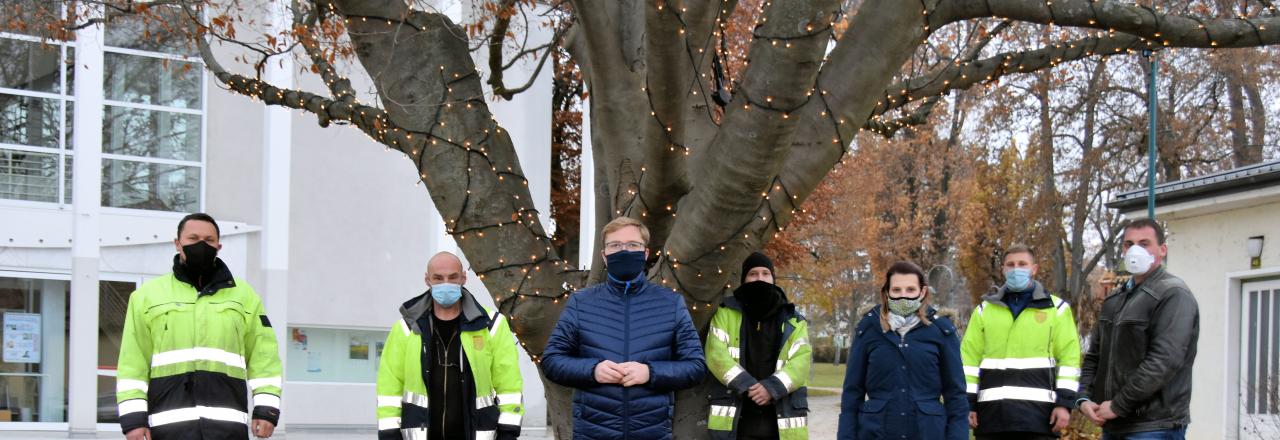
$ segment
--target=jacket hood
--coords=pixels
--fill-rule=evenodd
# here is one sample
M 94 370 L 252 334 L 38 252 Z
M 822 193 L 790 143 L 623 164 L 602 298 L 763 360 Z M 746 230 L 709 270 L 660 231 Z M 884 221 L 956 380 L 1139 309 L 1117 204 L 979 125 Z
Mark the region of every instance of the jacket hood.
M 462 296 L 459 300 L 461 306 L 462 330 L 471 331 L 488 327 L 491 319 L 483 307 L 478 302 L 467 288 L 462 287 Z M 418 320 L 431 314 L 435 303 L 431 296 L 431 291 L 429 289 L 423 293 L 403 303 L 399 310 L 412 332 L 422 334 Z
M 1003 300 L 1004 296 L 1008 293 L 1009 289 L 1002 285 L 997 289 L 993 290 L 984 296 L 981 300 L 1008 307 Z M 1047 300 L 1051 297 L 1040 282 L 1033 280 L 1032 283 L 1034 287 L 1032 293 L 1031 301 Z

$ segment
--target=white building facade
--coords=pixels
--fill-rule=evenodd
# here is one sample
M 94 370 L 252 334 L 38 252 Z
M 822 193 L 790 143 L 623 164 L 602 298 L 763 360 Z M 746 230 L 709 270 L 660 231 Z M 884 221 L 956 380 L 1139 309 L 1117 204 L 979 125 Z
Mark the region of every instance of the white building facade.
M 117 432 L 114 373 L 128 296 L 144 280 L 171 272 L 177 220 L 189 212 L 206 212 L 218 219 L 223 233 L 221 258 L 261 295 L 276 329 L 285 366 L 282 429 L 335 428 L 373 431 L 376 424 L 374 382 L 382 344 L 402 302 L 423 292 L 426 260 L 437 251 L 457 251 L 411 162 L 349 127 L 320 128 L 312 115 L 263 105 L 222 89 L 189 49 L 144 34 L 139 22 L 124 19 L 78 31 L 73 41 L 49 41 L 15 32 L 0 33 L 0 316 L 4 348 L 0 366 L 0 438 L 8 431 Z M 513 102 L 490 103 L 496 118 L 515 138 L 538 210 L 549 214 L 551 74 L 544 72 L 532 88 Z M 545 428 L 544 392 L 534 365 L 523 355 L 525 430 Z M 321 79 L 287 62 L 270 66 L 263 77 L 280 86 L 323 92 Z M 266 26 L 287 26 L 291 19 L 282 8 L 267 4 Z M 466 286 L 487 305 L 493 303 L 474 274 Z M 533 63 L 507 73 L 509 80 L 525 81 Z M 351 78 L 363 90 L 371 89 L 362 73 Z

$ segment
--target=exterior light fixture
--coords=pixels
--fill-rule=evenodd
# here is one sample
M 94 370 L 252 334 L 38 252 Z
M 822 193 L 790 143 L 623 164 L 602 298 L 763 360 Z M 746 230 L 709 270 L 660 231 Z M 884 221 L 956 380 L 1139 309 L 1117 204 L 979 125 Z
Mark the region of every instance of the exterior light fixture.
M 1261 256 L 1264 243 L 1264 236 L 1254 236 L 1247 239 L 1247 249 L 1250 259 L 1250 265 L 1251 269 L 1257 269 L 1261 267 Z

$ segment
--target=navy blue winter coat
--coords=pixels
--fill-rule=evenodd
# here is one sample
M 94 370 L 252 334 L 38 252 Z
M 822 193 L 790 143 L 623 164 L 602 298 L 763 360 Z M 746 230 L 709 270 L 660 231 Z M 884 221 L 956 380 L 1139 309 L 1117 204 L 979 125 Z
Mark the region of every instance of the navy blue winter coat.
M 930 439 L 965 440 L 969 438 L 968 414 L 969 408 L 960 352 L 960 342 L 953 324 L 946 318 L 934 318 L 934 310 L 928 311 L 932 324 L 919 324 L 902 337 L 898 333 L 881 331 L 879 308 L 865 314 L 857 327 L 845 377 L 838 431 L 838 440 L 896 439 Z
M 583 289 L 570 297 L 546 346 L 541 363 L 547 378 L 556 383 L 575 388 L 573 397 L 574 439 L 637 439 L 648 440 L 671 439 L 674 391 L 691 387 L 702 382 L 706 369 L 701 340 L 693 325 L 683 297 L 670 290 L 642 279 L 628 284 L 611 281 Z M 601 385 L 594 378 L 594 367 L 605 359 L 618 363 L 633 361 L 648 364 L 651 378 L 648 383 L 625 388 L 616 384 Z

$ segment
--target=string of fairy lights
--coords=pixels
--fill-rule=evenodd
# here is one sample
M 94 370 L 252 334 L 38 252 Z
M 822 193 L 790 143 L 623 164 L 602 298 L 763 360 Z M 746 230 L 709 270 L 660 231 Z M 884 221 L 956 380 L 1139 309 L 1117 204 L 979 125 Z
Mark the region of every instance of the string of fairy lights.
M 702 279 L 707 275 L 695 265 L 709 256 L 726 251 L 740 235 L 742 245 L 750 246 L 751 229 L 757 218 L 764 223 L 758 227 L 767 230 L 772 228 L 775 237 L 783 231 L 779 217 L 771 202 L 773 193 L 781 192 L 790 205 L 789 210 L 792 215 L 804 210 L 798 206 L 797 197 L 786 190 L 779 176 L 775 176 L 765 192 L 761 192 L 761 199 L 756 211 L 768 213 L 755 215 L 737 227 L 727 240 L 690 259 L 682 261 L 668 249 L 659 251 L 659 265 L 667 271 L 666 275 L 658 271 L 651 272 L 650 278 L 669 287 L 672 283 L 677 292 L 689 292 L 680 274 L 680 266 L 693 267 L 695 272 L 692 276 Z M 763 12 L 772 5 L 772 1 L 760 3 L 756 15 L 757 19 L 752 32 L 752 40 L 768 41 L 770 46 L 791 49 L 794 41 L 825 36 L 834 39 L 834 25 L 843 11 L 831 15 L 831 21 L 820 27 L 808 23 L 805 27 L 805 33 L 797 35 L 767 35 L 760 32 L 768 18 Z M 790 119 L 792 113 L 808 104 L 818 88 L 814 87 L 807 91 L 803 101 L 791 107 L 782 107 L 775 104 L 774 97 L 766 95 L 763 100 L 752 98 L 744 89 L 735 90 L 735 99 L 742 99 L 743 111 L 750 111 L 752 107 L 779 114 L 782 119 Z M 677 147 L 684 156 L 689 156 L 692 149 L 671 137 L 673 127 L 664 121 L 653 104 L 654 100 L 646 77 L 646 86 L 641 89 L 649 102 L 650 114 L 665 134 L 669 152 L 675 152 Z M 687 12 L 687 8 L 665 8 L 665 2 L 658 2 L 656 6 L 658 13 L 669 11 L 681 26 L 678 32 L 685 40 L 686 52 L 690 57 L 694 56 L 686 21 L 681 15 Z M 726 5 L 723 1 L 715 19 L 710 37 L 727 38 L 727 26 L 728 10 L 722 7 Z M 707 73 L 698 74 L 701 63 L 691 58 L 691 64 L 696 65 L 694 78 L 699 88 L 691 93 L 701 97 L 705 105 L 709 106 L 706 88 L 698 78 L 707 79 Z M 713 55 L 727 60 L 728 55 L 723 48 L 716 48 L 709 37 L 697 54 L 706 55 L 706 46 L 712 46 Z M 691 310 L 698 311 L 700 306 L 709 311 L 714 307 L 713 303 L 693 301 L 689 303 Z M 834 115 L 826 101 L 822 98 L 825 109 L 821 116 Z M 716 276 L 726 275 L 723 268 L 716 266 Z M 665 207 L 673 218 L 676 214 L 670 204 Z M 749 66 L 750 60 L 744 60 L 744 69 Z M 832 143 L 841 144 L 838 136 Z M 646 217 L 648 212 L 642 212 L 640 217 Z M 732 288 L 731 284 L 726 284 L 725 289 Z
M 551 239 L 538 227 L 537 210 L 530 207 L 528 201 L 517 203 L 509 221 L 501 221 L 491 224 L 468 226 L 458 224 L 470 205 L 475 167 L 472 160 L 478 156 L 501 183 L 514 178 L 527 188 L 528 180 L 509 165 L 502 169 L 492 160 L 486 147 L 492 136 L 501 130 L 491 118 L 480 139 L 456 141 L 446 135 L 437 134 L 436 130 L 447 126 L 442 113 L 456 105 L 464 106 L 469 110 L 486 104 L 479 98 L 456 98 L 452 85 L 471 78 L 479 72 L 449 73 L 442 64 L 438 71 L 438 80 L 446 86 L 447 92 L 435 106 L 428 131 L 408 130 L 396 126 L 385 111 L 360 104 L 352 91 L 343 89 L 350 84 L 346 79 L 334 74 L 321 76 L 336 96 L 344 96 L 346 102 L 336 101 L 330 103 L 340 106 L 345 104 L 349 112 L 345 119 L 340 113 L 337 119 L 352 122 L 374 140 L 395 148 L 411 156 L 420 174 L 417 185 L 428 177 L 423 171 L 426 145 L 439 146 L 442 141 L 445 146 L 463 149 L 466 153 L 466 182 L 462 203 L 457 215 L 447 221 L 447 231 L 462 244 L 469 236 L 479 239 L 492 230 L 520 224 L 543 245 L 543 255 L 531 254 L 528 260 L 499 257 L 497 265 L 489 268 L 472 268 L 482 281 L 494 272 L 518 269 L 522 275 L 518 286 L 498 302 L 499 308 L 513 320 L 513 330 L 518 331 L 514 323 L 517 319 L 514 301 L 531 297 L 550 299 L 557 303 L 569 293 L 567 288 L 558 295 L 545 295 L 541 289 L 533 289 L 532 295 L 524 292 L 525 284 L 548 263 L 562 273 L 577 272 L 561 259 L 551 257 Z M 243 82 L 242 89 L 249 91 L 252 97 L 269 101 L 273 99 L 291 107 L 305 107 L 308 101 L 314 103 L 319 96 L 299 96 L 296 101 L 285 91 L 261 87 L 247 78 L 233 78 L 229 83 Z M 372 19 L 389 27 L 405 24 L 420 30 L 409 21 L 366 17 L 349 17 L 343 19 L 348 26 L 354 19 L 366 24 Z M 317 51 L 311 51 L 312 59 L 323 73 L 333 73 L 332 68 Z M 332 115 L 327 102 L 320 113 Z M 519 202 L 521 196 L 516 192 L 512 197 Z
M 281 89 L 260 80 L 226 72 L 215 72 L 215 76 L 232 90 L 268 104 L 315 112 L 323 127 L 332 122 L 354 125 L 373 140 L 410 156 L 419 172 L 418 186 L 429 177 L 424 170 L 427 147 L 456 148 L 466 157 L 466 181 L 458 214 L 446 217 L 446 231 L 462 245 L 470 237 L 476 241 L 509 226 L 519 226 L 541 245 L 541 250 L 516 258 L 499 257 L 496 266 L 473 269 L 482 281 L 496 272 L 520 271 L 519 281 L 497 301 L 498 308 L 509 318 L 517 338 L 521 329 L 516 311 L 520 301 L 534 299 L 560 303 L 585 282 L 585 273 L 555 255 L 550 237 L 542 229 L 531 200 L 520 198 L 521 191 L 511 191 L 513 208 L 510 219 L 478 224 L 459 224 L 470 206 L 475 172 L 487 168 L 500 187 L 514 182 L 527 189 L 529 180 L 515 169 L 515 164 L 498 163 L 487 147 L 501 131 L 492 114 L 480 129 L 479 139 L 454 138 L 447 133 L 446 112 L 458 106 L 486 112 L 487 106 L 482 96 L 457 97 L 453 85 L 480 78 L 477 69 L 452 69 L 440 64 L 435 75 L 446 91 L 433 106 L 435 110 L 426 131 L 407 129 L 395 124 L 385 110 L 359 102 L 349 80 L 336 72 L 315 46 L 305 47 L 335 100 L 304 91 Z M 877 104 L 868 120 L 881 124 L 871 129 L 883 135 L 903 121 L 883 121 L 883 113 L 982 80 L 989 84 L 1005 74 L 1029 70 L 1028 57 L 1044 59 L 1049 66 L 1098 54 L 1105 48 L 1117 53 L 1170 46 L 1170 41 L 1162 37 L 1167 21 L 1153 6 L 1136 5 L 1150 13 L 1153 23 L 1151 38 L 1138 36 L 1135 44 L 1111 47 L 1104 43 L 1120 40 L 1115 25 L 1084 39 L 1027 52 L 1005 53 L 982 60 L 956 60 L 931 79 L 914 86 L 912 80 L 888 93 Z M 799 195 L 789 191 L 778 174 L 761 194 L 757 214 L 738 226 L 726 240 L 689 259 L 680 259 L 668 249 L 656 251 L 663 271 L 651 271 L 650 278 L 681 293 L 689 292 L 681 273 L 700 279 L 712 275 L 697 264 L 736 245 L 751 246 L 751 238 L 773 233 L 775 238 L 785 230 L 779 217 L 806 212 L 799 204 Z M 846 161 L 848 122 L 833 109 L 819 78 L 796 106 L 778 106 L 773 96 L 752 97 L 742 87 L 732 91 L 745 113 L 755 108 L 788 120 L 816 96 L 823 107 L 818 117 L 829 122 L 835 134 L 831 142 L 840 152 L 839 163 Z M 725 38 L 729 15 L 728 2 L 722 1 L 710 34 L 700 48 L 691 42 L 683 14 L 688 8 L 668 8 L 664 0 L 655 3 L 658 14 L 669 13 L 675 18 L 695 72 L 691 93 L 710 105 L 702 64 L 706 60 L 707 45 L 719 59 L 729 59 L 725 49 L 712 43 L 714 37 Z M 761 34 L 772 0 L 760 3 L 751 35 L 752 41 L 766 41 L 772 47 L 790 50 L 796 41 L 824 37 L 836 41 L 836 23 L 845 11 L 835 10 L 826 23 L 805 25 L 805 32 L 794 35 Z M 673 137 L 674 126 L 663 119 L 655 105 L 646 73 L 642 90 L 649 102 L 650 115 L 661 128 L 669 151 L 688 157 L 693 150 Z M 351 15 L 343 17 L 343 24 L 405 26 L 424 33 L 424 27 L 414 23 L 412 14 L 404 19 Z M 565 282 L 551 289 L 526 286 L 537 276 L 551 274 L 555 280 L 578 279 L 577 287 Z M 946 23 L 937 23 L 926 0 L 920 0 L 924 37 Z M 1242 15 L 1236 18 L 1252 27 L 1254 38 L 1261 42 L 1266 26 Z M 1060 22 L 1053 0 L 1044 0 L 1048 27 Z M 1204 21 L 1193 17 L 1211 48 L 1220 46 Z M 651 212 L 637 188 L 629 188 L 645 219 Z M 1088 27 L 1101 27 L 1094 0 L 1089 0 Z M 714 308 L 710 301 L 690 301 L 692 311 Z M 988 13 L 999 20 L 1014 20 L 996 13 L 987 0 Z M 677 213 L 672 204 L 665 204 L 665 214 L 675 219 Z M 786 201 L 782 211 L 776 210 L 773 203 L 778 197 Z M 717 265 L 714 276 L 726 277 L 725 270 Z M 1277 8 L 1268 2 L 1265 8 L 1275 16 Z M 326 3 L 331 13 L 338 15 L 334 5 Z M 637 187 L 647 168 L 642 165 Z M 751 61 L 744 58 L 744 72 Z M 1105 22 L 1120 22 L 1115 16 Z

